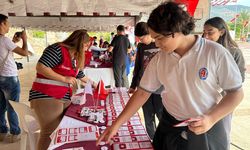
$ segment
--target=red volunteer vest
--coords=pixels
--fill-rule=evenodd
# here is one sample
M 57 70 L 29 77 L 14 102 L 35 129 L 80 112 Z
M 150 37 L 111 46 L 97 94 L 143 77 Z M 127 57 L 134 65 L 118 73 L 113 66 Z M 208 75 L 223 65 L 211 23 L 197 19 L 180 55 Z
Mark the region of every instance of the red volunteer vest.
M 33 90 L 37 91 L 52 97 L 59 99 L 63 98 L 68 91 L 70 91 L 70 97 L 72 94 L 72 88 L 68 83 L 64 83 L 62 82 L 49 79 L 40 74 L 37 73 L 37 79 L 33 82 L 32 89 Z M 78 73 L 78 70 L 74 70 L 72 64 L 72 63 L 69 52 L 67 48 L 63 46 L 61 46 L 62 58 L 62 63 L 51 69 L 55 72 L 64 76 L 69 76 L 76 77 Z

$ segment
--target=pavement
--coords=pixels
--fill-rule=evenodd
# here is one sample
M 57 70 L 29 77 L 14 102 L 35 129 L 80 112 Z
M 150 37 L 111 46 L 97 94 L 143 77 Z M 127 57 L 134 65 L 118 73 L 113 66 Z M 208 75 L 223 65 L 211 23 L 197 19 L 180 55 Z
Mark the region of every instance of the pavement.
M 238 44 L 242 51 L 246 62 L 246 78 L 244 84 L 243 82 L 244 97 L 243 101 L 241 103 L 236 109 L 233 114 L 232 126 L 231 139 L 231 150 L 250 150 L 250 43 L 244 42 L 239 42 Z

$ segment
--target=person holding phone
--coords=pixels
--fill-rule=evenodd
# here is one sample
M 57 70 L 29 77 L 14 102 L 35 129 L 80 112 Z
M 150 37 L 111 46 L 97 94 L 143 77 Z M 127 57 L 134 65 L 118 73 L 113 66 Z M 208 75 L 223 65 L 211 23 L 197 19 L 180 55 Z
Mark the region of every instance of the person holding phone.
M 8 17 L 2 14 L 0 14 L 0 141 L 3 141 L 6 137 L 7 140 L 9 142 L 14 142 L 20 140 L 20 135 L 21 131 L 19 126 L 18 117 L 16 113 L 8 101 L 11 100 L 18 102 L 19 101 L 20 93 L 20 85 L 18 77 L 18 72 L 13 55 L 13 53 L 20 54 L 18 55 L 24 56 L 28 56 L 27 44 L 27 40 L 26 31 L 22 32 L 21 37 L 21 38 L 23 42 L 23 46 L 21 47 L 17 46 L 13 41 L 4 35 L 9 32 L 10 22 L 9 24 Z M 9 129 L 6 123 L 7 123 L 5 117 L 7 111 L 7 115 L 10 129 Z M 8 134 L 7 134 L 9 130 L 10 134 Z M 6 135 L 8 135 L 7 138 Z

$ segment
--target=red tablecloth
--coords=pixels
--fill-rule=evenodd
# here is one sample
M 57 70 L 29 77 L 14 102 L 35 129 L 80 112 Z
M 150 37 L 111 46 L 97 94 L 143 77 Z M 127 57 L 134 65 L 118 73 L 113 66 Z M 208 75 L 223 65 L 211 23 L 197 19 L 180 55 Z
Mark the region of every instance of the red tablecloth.
M 130 149 L 137 150 L 141 149 L 146 150 L 152 150 L 153 148 L 145 129 L 142 125 L 140 121 L 140 119 L 138 113 L 137 113 L 126 123 L 122 125 L 118 132 L 114 137 L 114 143 L 111 145 L 106 144 L 101 146 L 96 147 L 95 142 L 96 141 L 89 141 L 70 143 L 65 144 L 57 148 L 56 149 L 56 150 L 60 150 L 68 148 L 77 148 L 82 147 L 86 150 L 102 150 L 106 149 L 111 150 L 121 150 Z M 95 124 L 98 126 L 107 126 L 111 125 L 112 121 L 116 119 L 119 114 L 125 106 L 129 98 L 128 94 L 125 92 L 118 89 L 116 92 L 110 92 L 105 104 L 106 113 L 107 115 L 105 124 Z M 78 105 L 70 105 L 68 109 L 65 114 L 66 116 L 71 117 L 84 122 L 88 122 L 86 117 L 80 117 L 80 113 L 79 113 L 82 107 L 89 107 L 94 106 L 94 103 L 93 98 L 91 95 L 87 95 L 87 99 L 86 103 L 82 106 Z
M 89 107 L 94 108 L 95 106 L 94 104 L 96 100 L 95 98 L 95 101 L 93 101 L 93 96 L 89 94 L 87 94 L 86 96 L 86 100 L 87 99 L 85 104 L 83 105 L 77 105 L 71 104 L 67 110 L 65 114 L 65 115 L 76 119 L 84 122 L 87 122 L 87 117 L 82 117 L 80 116 L 80 112 L 83 107 Z M 98 101 L 98 105 L 97 108 L 99 109 L 103 109 L 106 107 L 104 106 L 100 106 L 100 101 Z M 90 123 L 92 124 L 96 124 L 94 125 L 101 126 L 106 125 L 106 123 L 98 123 L 100 124 Z
M 83 105 L 77 105 L 71 104 L 67 110 L 65 114 L 66 116 L 71 117 L 78 120 L 85 122 L 87 122 L 87 117 L 82 117 L 80 116 L 80 112 L 83 106 L 84 107 L 95 107 L 94 103 L 96 102 L 94 101 L 93 100 L 93 96 L 89 94 L 87 94 L 86 97 L 87 100 L 85 104 Z M 84 150 L 100 150 L 100 148 L 101 146 L 96 147 L 96 142 L 94 141 L 87 141 L 82 142 L 68 143 L 56 148 L 55 150 L 60 150 L 70 148 L 84 147 Z M 106 122 L 104 123 L 100 123 L 96 124 L 92 122 L 92 123 L 89 124 L 94 124 L 100 127 L 101 126 L 106 126 Z M 97 108 L 100 109 L 102 109 L 106 107 L 104 106 L 100 106 L 100 102 L 99 101 Z M 107 145 L 103 145 L 109 149 L 111 149 L 110 145 L 106 144 Z
M 112 66 L 112 62 L 103 62 L 97 59 L 95 59 L 95 61 L 101 63 L 101 64 L 96 67 L 94 65 L 90 65 L 90 63 L 86 64 L 85 63 L 85 67 L 98 68 L 111 68 Z

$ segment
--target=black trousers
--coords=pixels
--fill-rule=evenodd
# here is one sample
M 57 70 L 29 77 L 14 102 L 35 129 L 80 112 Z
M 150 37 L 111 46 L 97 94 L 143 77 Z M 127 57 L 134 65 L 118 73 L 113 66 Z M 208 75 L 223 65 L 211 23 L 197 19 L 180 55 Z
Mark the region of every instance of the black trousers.
M 153 144 L 155 150 L 229 150 L 230 141 L 229 140 L 229 133 L 227 133 L 228 129 L 228 124 L 230 124 L 231 119 L 231 115 L 226 116 L 226 117 L 215 124 L 210 130 L 203 134 L 199 135 L 197 135 L 192 132 L 186 127 L 173 127 L 173 125 L 178 123 L 181 122 L 177 120 L 172 116 L 164 109 L 163 112 L 162 118 L 158 126 L 154 137 Z M 188 140 L 185 140 L 185 139 L 181 137 L 181 133 L 186 130 L 187 134 Z
M 146 129 L 148 134 L 151 139 L 152 141 L 156 130 L 156 124 L 155 115 L 157 116 L 158 120 L 160 120 L 162 115 L 163 106 L 161 96 L 160 94 L 151 94 L 151 95 L 145 104 L 142 106 L 143 110 L 144 117 L 145 121 Z
M 117 64 L 114 64 L 113 62 L 113 69 L 115 82 L 115 86 L 118 87 L 125 87 L 129 88 L 128 77 L 127 79 L 126 72 L 126 64 L 121 65 Z

